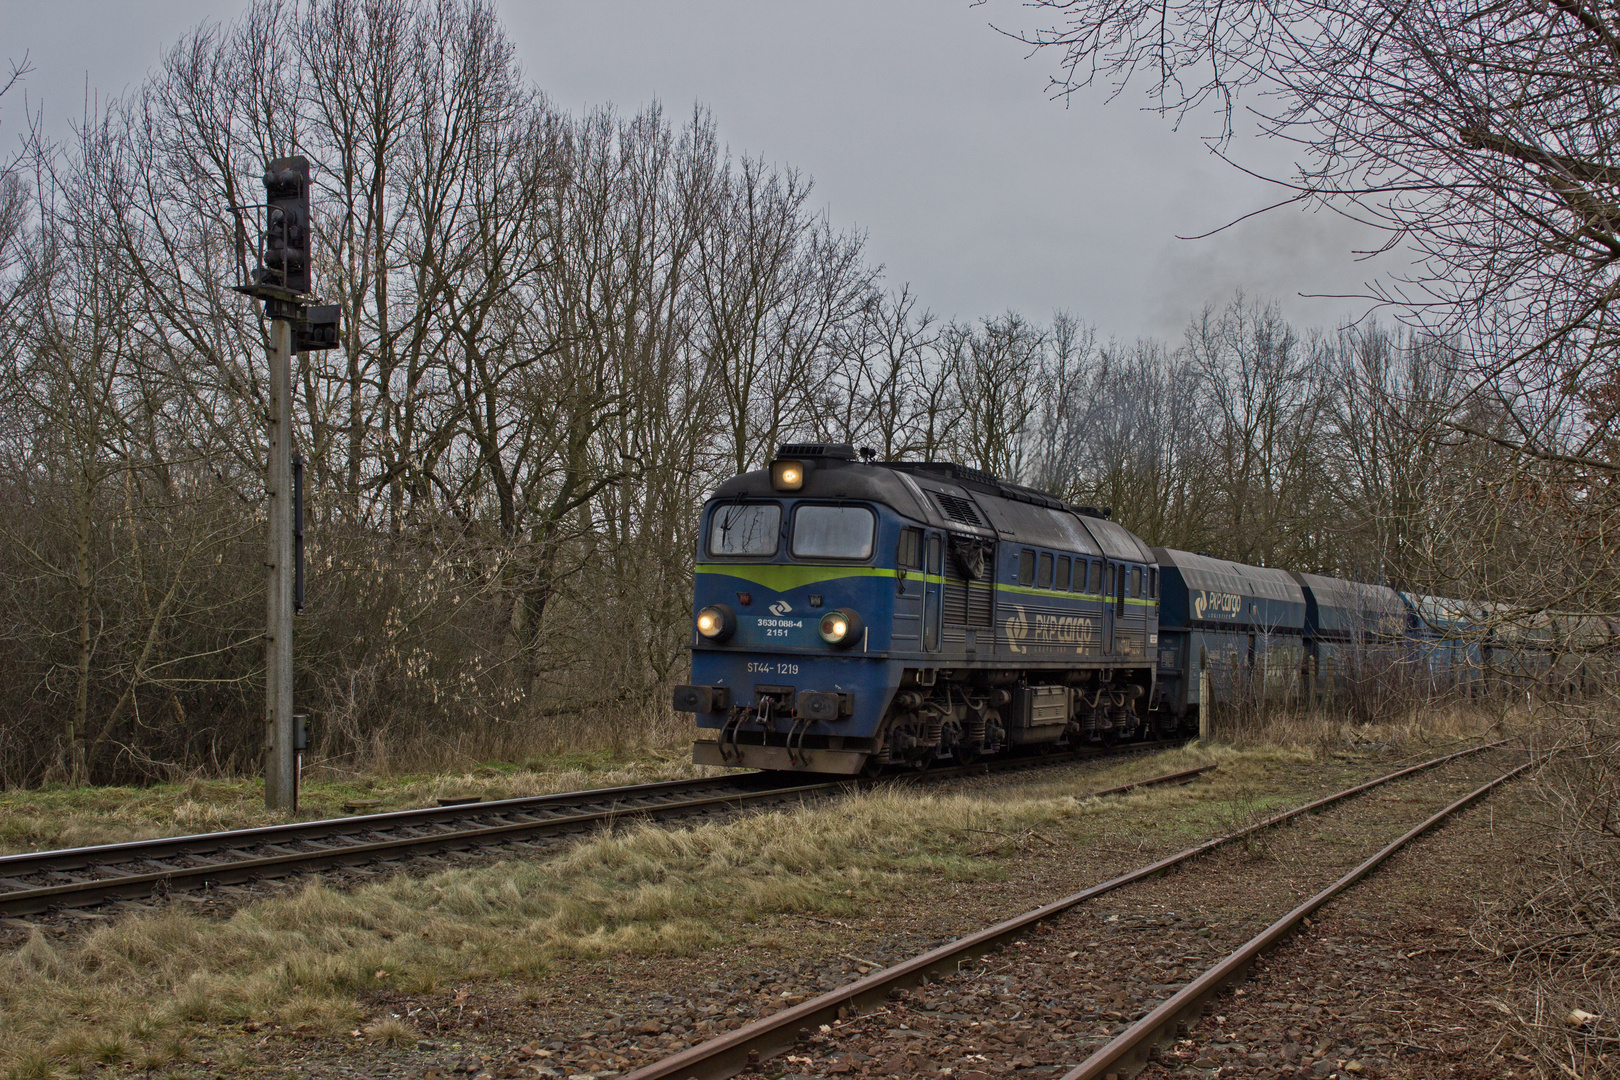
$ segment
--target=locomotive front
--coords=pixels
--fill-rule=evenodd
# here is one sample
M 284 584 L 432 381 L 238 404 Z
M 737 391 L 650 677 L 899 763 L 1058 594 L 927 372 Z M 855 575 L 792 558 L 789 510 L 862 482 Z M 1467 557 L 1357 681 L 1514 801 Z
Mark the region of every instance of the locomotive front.
M 894 611 L 897 543 L 902 522 L 884 500 L 891 480 L 884 470 L 861 467 L 849 446 L 786 446 L 771 468 L 735 477 L 722 485 L 704 508 L 695 573 L 691 685 L 676 688 L 675 708 L 695 713 L 699 728 L 716 731 L 714 739 L 698 739 L 693 751 L 696 763 L 848 774 L 860 771 L 877 746 L 880 724 L 899 683 L 899 669 L 887 659 Z

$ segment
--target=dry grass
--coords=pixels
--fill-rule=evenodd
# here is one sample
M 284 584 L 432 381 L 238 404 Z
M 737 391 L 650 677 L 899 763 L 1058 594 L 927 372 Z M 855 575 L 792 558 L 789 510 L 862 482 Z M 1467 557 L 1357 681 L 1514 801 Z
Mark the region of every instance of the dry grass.
M 397 1019 L 390 1017 L 365 1026 L 361 1031 L 366 1038 L 372 1042 L 391 1047 L 398 1047 L 408 1045 L 416 1039 L 415 1029 Z
M 1385 748 L 1415 750 L 1481 737 L 1491 732 L 1522 732 L 1536 729 L 1544 718 L 1545 709 L 1535 710 L 1517 698 L 1447 699 L 1412 702 L 1387 712 L 1382 720 L 1370 723 L 1355 721 L 1324 710 L 1303 710 L 1280 707 L 1219 709 L 1212 721 L 1212 739 L 1240 747 L 1290 747 L 1325 753 Z
M 197 777 L 184 782 L 147 787 L 47 788 L 0 791 L 0 854 L 264 825 L 288 819 L 263 810 L 261 784 L 255 780 L 226 780 Z M 434 804 L 437 798 L 478 795 L 488 800 L 677 779 L 722 771 L 692 765 L 687 752 L 677 755 L 617 759 L 605 754 L 575 754 L 547 760 L 530 760 L 519 765 L 491 764 L 451 773 L 305 779 L 298 819 L 308 820 L 345 815 L 344 803 L 355 799 L 378 800 L 368 813 Z
M 501 862 L 413 879 L 402 875 L 346 893 L 313 884 L 292 895 L 255 903 L 220 923 L 173 910 L 122 919 L 71 945 L 53 944 L 38 933 L 0 962 L 0 1069 L 19 1078 L 122 1062 L 152 1072 L 185 1060 L 192 1042 L 225 1025 L 256 1021 L 317 1034 L 355 1032 L 382 1043 L 406 1041 L 412 1034 L 394 1019 L 367 1017 L 364 1002 L 378 988 L 417 993 L 494 977 L 530 981 L 571 958 L 633 953 L 688 954 L 749 932 L 745 924 L 773 913 L 855 914 L 872 900 L 939 880 L 996 878 L 1004 871 L 994 856 L 1014 854 L 1039 837 L 1173 844 L 1221 830 L 1232 821 L 1295 799 L 1299 767 L 1308 763 L 1329 782 L 1369 765 L 1344 754 L 1326 762 L 1310 747 L 1190 747 L 1122 763 L 1078 781 L 1069 773 L 936 792 L 889 788 L 834 803 L 758 814 L 682 830 L 646 825 L 597 836 L 545 862 Z M 1221 768 L 1191 787 L 1150 788 L 1102 801 L 1084 796 L 1090 790 L 1209 762 Z M 509 793 L 622 781 L 617 773 L 479 776 Z M 464 780 L 434 777 L 398 786 L 421 797 Z M 228 1046 L 209 1050 L 228 1073 Z
M 1503 964 L 1501 998 L 1493 1003 L 1505 1014 L 1516 1041 L 1535 1057 L 1544 1076 L 1610 1076 L 1620 1069 L 1620 692 L 1606 699 L 1547 707 L 1539 733 L 1551 754 L 1536 783 L 1543 846 L 1527 852 L 1510 902 L 1482 913 L 1475 938 Z
M 401 876 L 345 894 L 313 884 L 296 894 L 255 904 L 218 923 L 173 910 L 121 920 L 68 947 L 36 934 L 4 960 L 0 988 L 0 1066 L 18 1075 L 113 1061 L 155 1070 L 184 1057 L 186 1041 L 215 1025 L 253 1020 L 337 1035 L 357 1029 L 379 1042 L 406 1040 L 408 1031 L 387 1018 L 368 1021 L 361 1004 L 369 991 L 389 986 L 411 992 L 493 977 L 533 978 L 570 957 L 623 953 L 686 954 L 723 941 L 743 921 L 778 912 L 849 914 L 884 894 L 939 877 L 968 879 L 1001 873 L 994 860 L 961 853 L 1038 829 L 1092 836 L 1105 826 L 1134 835 L 1178 830 L 1240 786 L 1283 771 L 1297 753 L 1191 749 L 1119 766 L 1085 784 L 1098 787 L 1202 762 L 1221 761 L 1221 779 L 1197 788 L 1151 789 L 1109 801 L 1079 797 L 1072 778 L 950 794 L 885 790 L 827 805 L 747 816 L 722 824 L 672 830 L 649 825 L 597 837 L 543 863 L 505 862 L 413 879 Z
M 198 778 L 147 787 L 46 788 L 0 791 L 0 854 L 264 825 L 286 819 L 263 811 L 261 783 L 251 779 Z M 686 747 L 667 753 L 620 757 L 601 752 L 572 754 L 511 764 L 495 762 L 443 773 L 355 776 L 327 766 L 307 769 L 298 819 L 308 820 L 345 815 L 345 802 L 376 799 L 374 812 L 430 805 L 438 798 L 476 795 L 496 799 L 682 778 L 721 772 L 691 765 Z M 1442 703 L 1408 708 L 1385 724 L 1358 724 L 1325 716 L 1276 711 L 1217 714 L 1214 739 L 1245 748 L 1285 747 L 1317 754 L 1385 747 L 1417 749 L 1478 735 L 1494 728 L 1523 728 L 1531 719 L 1522 702 L 1505 705 Z

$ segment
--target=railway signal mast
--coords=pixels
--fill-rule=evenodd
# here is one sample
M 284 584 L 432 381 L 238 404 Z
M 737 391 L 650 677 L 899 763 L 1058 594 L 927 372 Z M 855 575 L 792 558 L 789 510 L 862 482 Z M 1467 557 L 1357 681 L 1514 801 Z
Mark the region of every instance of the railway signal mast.
M 340 309 L 335 305 L 310 305 L 312 256 L 309 163 L 303 156 L 271 160 L 264 174 L 266 197 L 263 240 L 257 269 L 236 290 L 263 302 L 265 315 L 271 320 L 268 353 L 270 398 L 269 407 L 266 681 L 265 807 L 274 811 L 297 809 L 297 753 L 304 735 L 297 729 L 293 706 L 293 615 L 302 612 L 302 484 L 295 492 L 292 416 L 291 354 L 296 350 L 306 358 L 310 351 L 337 347 Z

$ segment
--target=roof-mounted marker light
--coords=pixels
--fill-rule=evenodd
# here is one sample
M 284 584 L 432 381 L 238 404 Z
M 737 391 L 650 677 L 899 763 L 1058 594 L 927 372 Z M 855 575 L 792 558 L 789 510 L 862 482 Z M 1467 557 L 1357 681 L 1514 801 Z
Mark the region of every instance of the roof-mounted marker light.
M 771 481 L 774 489 L 780 491 L 798 491 L 804 486 L 805 470 L 802 462 L 795 460 L 779 460 L 772 463 L 771 470 Z

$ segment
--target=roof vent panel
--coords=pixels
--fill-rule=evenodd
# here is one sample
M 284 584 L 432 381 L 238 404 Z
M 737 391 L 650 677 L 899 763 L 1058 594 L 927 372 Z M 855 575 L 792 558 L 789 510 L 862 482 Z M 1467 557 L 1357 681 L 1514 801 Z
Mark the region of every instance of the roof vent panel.
M 983 528 L 985 524 L 978 514 L 973 504 L 966 499 L 942 492 L 935 491 L 930 493 L 948 519 L 959 523 Z
M 828 444 L 816 443 L 794 444 L 780 444 L 777 458 L 817 458 L 854 461 L 858 457 L 852 444 Z

